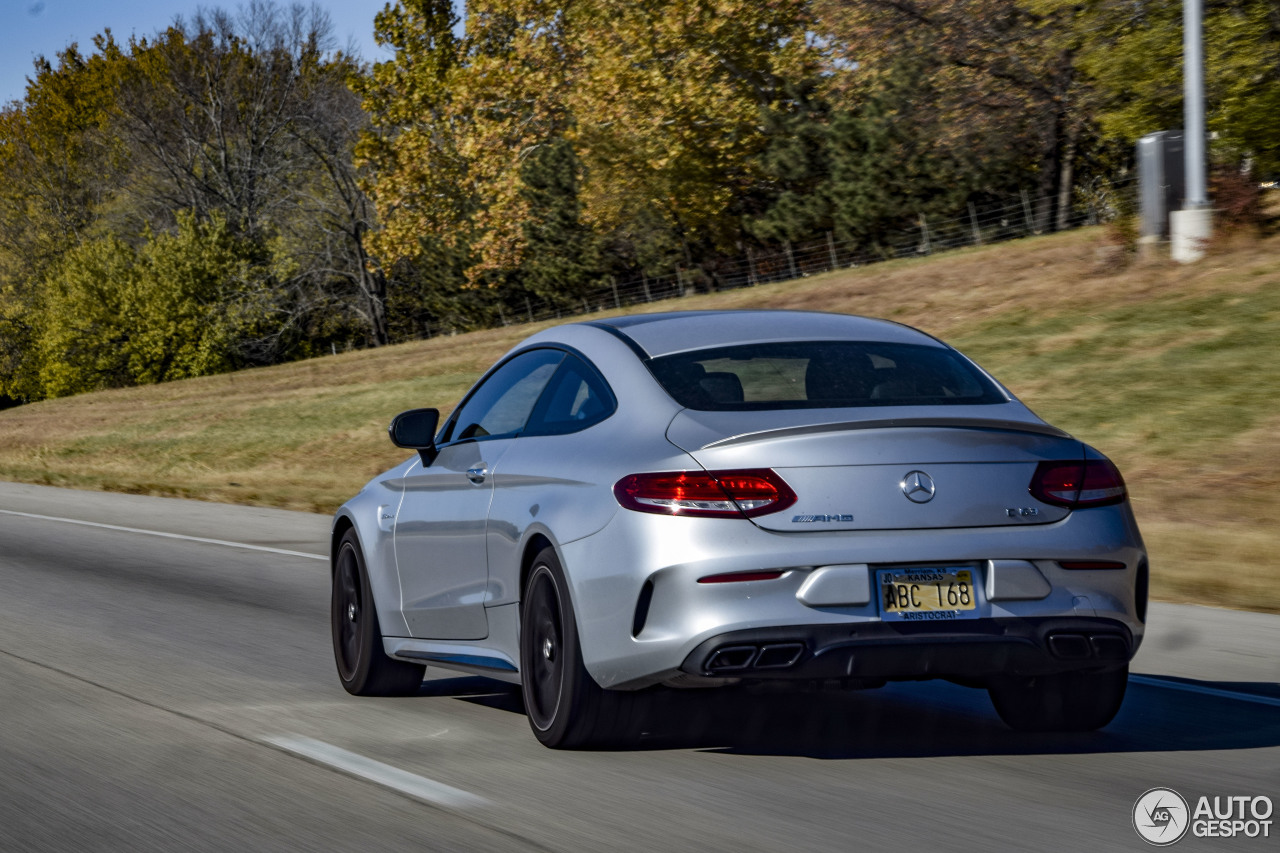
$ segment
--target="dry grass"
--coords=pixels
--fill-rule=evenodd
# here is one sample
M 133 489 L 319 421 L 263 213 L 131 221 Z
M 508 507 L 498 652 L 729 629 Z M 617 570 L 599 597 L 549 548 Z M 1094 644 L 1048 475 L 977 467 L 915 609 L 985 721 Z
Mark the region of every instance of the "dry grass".
M 1147 261 L 1123 267 L 1095 229 L 847 271 L 780 284 L 656 303 L 647 310 L 766 307 L 833 311 L 891 318 L 943 337 L 978 359 L 1041 414 L 1113 456 L 1125 471 L 1153 558 L 1153 591 L 1160 598 L 1280 612 L 1280 394 L 1280 238 L 1245 241 L 1190 267 Z M 81 488 L 157 494 L 328 512 L 355 492 L 368 478 L 404 457 L 385 440 L 385 426 L 395 412 L 415 406 L 451 406 L 485 366 L 544 323 L 506 328 L 165 385 L 90 394 L 0 412 L 0 477 Z

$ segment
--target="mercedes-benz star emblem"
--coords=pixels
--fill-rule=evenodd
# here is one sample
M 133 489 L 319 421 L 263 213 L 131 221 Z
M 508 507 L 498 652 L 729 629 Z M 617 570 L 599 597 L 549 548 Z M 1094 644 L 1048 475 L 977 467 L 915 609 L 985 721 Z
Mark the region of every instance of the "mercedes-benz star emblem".
M 936 489 L 934 482 L 928 474 L 918 470 L 907 473 L 899 485 L 906 497 L 914 503 L 927 503 L 934 497 Z

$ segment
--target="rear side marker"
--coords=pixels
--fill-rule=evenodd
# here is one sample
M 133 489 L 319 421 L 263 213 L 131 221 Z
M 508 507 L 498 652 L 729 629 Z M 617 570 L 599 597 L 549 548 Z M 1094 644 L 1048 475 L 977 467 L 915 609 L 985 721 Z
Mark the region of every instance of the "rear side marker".
M 1127 568 L 1126 563 L 1115 561 L 1058 561 L 1058 564 L 1061 568 L 1071 570 L 1123 570 Z
M 705 584 L 731 583 L 757 581 L 773 580 L 781 577 L 785 573 L 779 569 L 778 571 L 754 571 L 729 573 L 706 576 L 698 579 L 698 583 Z

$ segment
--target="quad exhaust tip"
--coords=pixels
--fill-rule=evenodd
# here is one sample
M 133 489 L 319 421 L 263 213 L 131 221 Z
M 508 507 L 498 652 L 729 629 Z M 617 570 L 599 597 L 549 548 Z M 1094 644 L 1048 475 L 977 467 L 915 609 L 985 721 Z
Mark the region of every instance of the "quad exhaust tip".
M 788 668 L 796 664 L 804 653 L 806 647 L 802 642 L 760 644 L 758 645 L 735 645 L 718 648 L 708 658 L 704 668 L 708 672 L 717 674 L 730 673 L 739 673 L 750 670 L 776 670 Z
M 1089 635 L 1060 632 L 1051 634 L 1046 638 L 1049 651 L 1056 657 L 1063 660 L 1086 660 L 1092 658 L 1109 661 L 1129 660 L 1129 646 L 1124 637 L 1116 634 L 1095 634 Z

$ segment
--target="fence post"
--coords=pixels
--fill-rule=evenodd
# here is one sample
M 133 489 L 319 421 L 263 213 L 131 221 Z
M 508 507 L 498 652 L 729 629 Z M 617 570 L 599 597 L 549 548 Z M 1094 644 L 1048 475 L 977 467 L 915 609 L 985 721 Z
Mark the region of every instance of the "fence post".
M 526 295 L 524 299 L 526 305 L 526 309 L 529 321 L 532 324 L 534 321 L 534 315 L 532 310 L 530 301 L 528 296 Z
M 618 289 L 615 277 L 610 274 L 609 279 L 615 303 L 615 307 L 620 309 L 621 306 Z
M 646 303 L 651 302 L 652 299 L 646 273 L 642 271 L 642 285 Z
M 921 252 L 927 255 L 931 253 L 930 235 L 928 229 L 926 216 L 922 213 L 918 215 L 922 233 Z
M 972 226 L 975 245 L 982 245 L 981 233 L 979 228 L 975 209 L 973 203 L 969 201 L 968 206 Z
M 501 304 L 496 305 L 499 315 L 500 321 L 505 328 L 508 324 L 506 319 Z
M 1027 230 L 1030 235 L 1036 233 L 1029 197 L 1026 190 L 1022 188 L 1021 194 L 1027 226 Z
M 751 246 L 746 246 L 749 273 L 748 278 L 748 285 L 753 286 L 757 283 L 757 279 L 755 271 L 754 258 L 754 254 Z
M 790 241 L 786 240 L 784 243 L 786 253 L 788 260 L 791 279 L 794 279 L 799 277 L 794 258 Z
M 685 296 L 685 292 L 683 276 L 683 267 L 677 266 L 676 274 L 677 282 L 677 294 L 680 298 Z
M 832 271 L 838 269 L 839 265 L 834 242 L 832 230 L 827 232 L 827 239 Z

